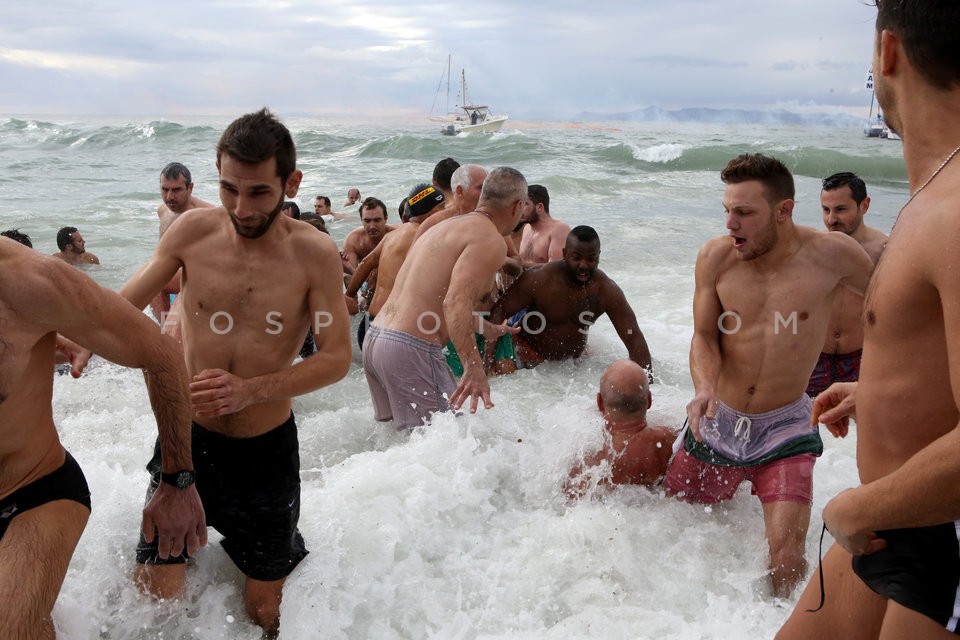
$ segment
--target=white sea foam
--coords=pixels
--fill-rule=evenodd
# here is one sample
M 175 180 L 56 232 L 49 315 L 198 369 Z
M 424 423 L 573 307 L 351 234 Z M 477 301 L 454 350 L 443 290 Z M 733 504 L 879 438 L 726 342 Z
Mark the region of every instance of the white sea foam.
M 655 163 L 667 163 L 679 159 L 689 147 L 683 144 L 671 143 L 664 143 L 646 147 L 640 147 L 632 144 L 634 155 L 638 160 Z

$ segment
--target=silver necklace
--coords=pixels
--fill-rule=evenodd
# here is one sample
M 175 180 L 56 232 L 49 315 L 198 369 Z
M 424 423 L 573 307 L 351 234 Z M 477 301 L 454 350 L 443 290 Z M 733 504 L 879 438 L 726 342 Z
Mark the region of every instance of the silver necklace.
M 946 166 L 960 151 L 960 145 L 958 145 L 945 159 L 941 164 L 919 188 L 914 192 L 910 196 L 906 203 L 902 206 L 892 227 L 891 228 L 891 234 L 903 212 L 916 196 L 920 194 L 939 174 Z

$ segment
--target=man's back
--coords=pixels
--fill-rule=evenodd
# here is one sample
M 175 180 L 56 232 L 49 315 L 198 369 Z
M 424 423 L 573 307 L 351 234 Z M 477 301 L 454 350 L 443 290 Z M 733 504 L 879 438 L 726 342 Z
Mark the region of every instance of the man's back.
M 445 344 L 448 338 L 448 330 L 444 323 L 444 301 L 452 280 L 460 274 L 455 269 L 485 274 L 489 271 L 489 286 L 481 293 L 486 293 L 492 288 L 494 275 L 505 257 L 506 251 L 503 239 L 489 219 L 484 214 L 465 214 L 445 221 L 426 232 L 413 244 L 398 274 L 392 293 L 377 318 L 378 325 L 416 335 L 438 344 Z M 479 298 L 470 302 L 473 309 Z
M 408 222 L 393 232 L 387 234 L 381 242 L 380 250 L 381 254 L 377 269 L 377 280 L 373 298 L 369 304 L 368 312 L 372 318 L 378 315 L 393 289 L 400 269 L 413 243 L 420 224 L 416 222 Z

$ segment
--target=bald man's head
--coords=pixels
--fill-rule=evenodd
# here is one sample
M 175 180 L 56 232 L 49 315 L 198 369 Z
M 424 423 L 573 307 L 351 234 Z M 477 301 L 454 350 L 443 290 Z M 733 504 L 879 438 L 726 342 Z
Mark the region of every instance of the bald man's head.
M 601 377 L 598 398 L 598 407 L 610 420 L 635 420 L 644 419 L 652 401 L 650 393 L 647 371 L 637 363 L 627 359 L 622 359 L 610 364 Z

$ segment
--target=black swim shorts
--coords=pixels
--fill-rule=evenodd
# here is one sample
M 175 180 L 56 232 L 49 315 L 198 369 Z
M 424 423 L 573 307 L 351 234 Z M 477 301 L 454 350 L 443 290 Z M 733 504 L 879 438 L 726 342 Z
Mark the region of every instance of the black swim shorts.
M 65 463 L 56 470 L 22 487 L 0 500 L 0 540 L 13 518 L 26 511 L 54 501 L 63 499 L 75 501 L 90 509 L 91 505 L 89 489 L 81 468 L 69 452 L 65 452 Z
M 953 522 L 929 527 L 878 531 L 877 536 L 887 542 L 887 547 L 877 553 L 853 557 L 853 569 L 863 582 L 878 594 L 932 619 L 954 633 L 958 633 L 958 620 L 955 610 L 960 599 L 960 523 Z
M 292 414 L 285 423 L 266 433 L 250 438 L 231 438 L 207 430 L 194 422 L 192 430 L 193 461 L 196 474 L 196 485 L 205 511 L 207 523 L 223 535 L 221 545 L 240 570 L 254 580 L 273 581 L 287 577 L 308 552 L 297 526 L 300 508 L 299 447 L 295 420 Z M 149 544 L 141 536 L 137 551 L 137 562 L 143 564 L 174 564 L 186 562 L 186 555 L 162 560 L 158 555 L 156 538 Z M 153 457 L 146 468 L 152 473 L 148 499 L 160 482 L 161 460 L 158 440 Z

